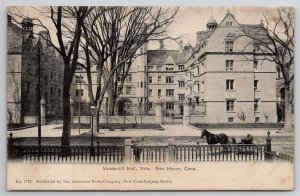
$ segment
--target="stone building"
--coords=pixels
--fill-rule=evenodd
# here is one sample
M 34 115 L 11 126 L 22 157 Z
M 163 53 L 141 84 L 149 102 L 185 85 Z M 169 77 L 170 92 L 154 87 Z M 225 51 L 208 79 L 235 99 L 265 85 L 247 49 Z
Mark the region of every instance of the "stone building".
M 121 93 L 118 98 L 114 110 L 115 116 L 145 115 L 149 116 L 158 114 L 162 116 L 162 122 L 166 122 L 166 118 L 182 118 L 183 123 L 277 123 L 276 106 L 276 65 L 267 61 L 260 61 L 255 58 L 258 53 L 255 46 L 244 48 L 254 41 L 247 37 L 237 38 L 244 28 L 250 29 L 262 24 L 252 25 L 240 24 L 232 13 L 228 12 L 220 24 L 212 18 L 207 21 L 207 30 L 197 32 L 197 44 L 195 48 L 188 44 L 183 47 L 182 41 L 178 50 L 165 50 L 162 42 L 158 50 L 148 50 L 146 45 L 137 52 L 142 54 L 135 60 L 130 69 L 129 74 L 123 87 L 119 89 Z M 79 100 L 81 105 L 81 112 L 89 115 L 89 103 L 84 107 L 84 103 L 89 102 L 86 84 L 86 73 L 82 70 L 77 70 L 76 75 L 84 81 L 80 84 L 74 78 L 72 95 L 75 105 L 75 114 L 78 110 Z M 107 109 L 108 101 L 106 94 L 106 99 L 102 106 L 101 115 L 108 115 Z M 96 84 L 96 66 L 93 66 L 93 83 Z
M 37 96 L 39 86 L 41 91 L 41 97 L 45 100 L 47 117 L 62 117 L 62 78 L 63 64 L 61 58 L 47 42 L 41 38 L 39 46 L 38 42 L 38 38 L 34 35 L 32 19 L 28 18 L 23 19 L 21 26 L 12 22 L 12 18 L 8 15 L 8 21 L 7 28 L 8 32 L 7 55 L 7 93 L 7 124 L 35 124 L 37 121 Z M 41 84 L 38 84 L 38 47 L 40 47 L 41 62 L 40 65 L 41 70 L 40 73 Z M 45 32 L 39 32 L 44 36 L 50 36 Z
M 149 86 L 148 85 L 149 104 L 149 114 L 155 114 L 155 108 L 156 104 L 162 104 L 163 115 L 166 117 L 183 116 L 183 104 L 186 97 L 185 90 L 185 63 L 187 59 L 191 54 L 193 50 L 192 46 L 188 44 L 183 47 L 181 40 L 179 50 L 164 50 L 162 45 L 159 50 L 148 50 L 147 53 L 148 80 Z
M 205 115 L 197 116 L 193 119 L 194 122 L 205 123 L 265 123 L 263 122 L 273 123 L 277 122 L 276 107 L 276 67 L 273 63 L 266 61 L 260 61 L 255 58 L 259 53 L 253 44 L 251 48 L 248 43 L 253 43 L 252 39 L 245 37 L 237 37 L 243 33 L 243 28 L 250 28 L 254 25 L 244 25 L 239 23 L 232 13 L 228 12 L 225 17 L 219 24 L 212 17 L 208 22 L 206 31 L 197 32 L 197 45 L 195 51 L 186 63 L 187 72 L 190 77 L 186 80 L 187 94 L 190 100 L 195 100 L 206 105 L 206 110 Z

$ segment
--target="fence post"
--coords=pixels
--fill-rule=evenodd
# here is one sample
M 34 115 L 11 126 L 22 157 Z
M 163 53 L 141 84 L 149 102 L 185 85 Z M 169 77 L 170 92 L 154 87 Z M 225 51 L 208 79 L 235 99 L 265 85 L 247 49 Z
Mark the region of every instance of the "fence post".
M 40 107 L 41 113 L 41 123 L 42 125 L 46 125 L 46 103 L 44 98 L 42 98 L 40 102 L 40 105 L 41 109 Z
M 123 128 L 125 127 L 125 114 L 123 114 L 123 125 L 121 129 L 121 131 L 125 131 L 127 129 Z
M 189 104 L 190 106 L 189 101 L 185 100 L 187 101 L 184 101 L 184 105 L 183 108 L 184 106 L 183 120 L 183 124 L 189 124 L 190 122 L 190 118 L 189 120 L 190 116 L 190 111 Z
M 168 139 L 168 162 L 172 163 L 175 162 L 175 140 L 173 139 Z
M 162 124 L 162 105 L 161 101 L 157 101 L 156 104 L 156 123 L 158 124 Z
M 13 133 L 10 133 L 10 136 L 8 140 L 8 144 L 7 148 L 8 158 L 13 158 L 13 141 L 14 143 L 13 138 Z
M 125 139 L 125 161 L 124 159 L 125 163 L 131 163 L 131 154 L 132 140 L 130 139 Z
M 268 131 L 267 133 L 268 135 L 266 139 L 265 152 L 265 160 L 269 161 L 272 160 L 272 156 L 271 152 L 272 154 L 271 147 L 271 141 L 270 132 Z

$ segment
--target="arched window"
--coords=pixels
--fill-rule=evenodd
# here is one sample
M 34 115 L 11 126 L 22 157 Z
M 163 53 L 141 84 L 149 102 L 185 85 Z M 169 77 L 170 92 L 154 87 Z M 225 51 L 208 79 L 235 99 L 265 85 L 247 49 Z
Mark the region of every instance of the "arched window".
M 285 100 L 285 89 L 283 87 L 280 91 L 280 96 L 281 100 Z

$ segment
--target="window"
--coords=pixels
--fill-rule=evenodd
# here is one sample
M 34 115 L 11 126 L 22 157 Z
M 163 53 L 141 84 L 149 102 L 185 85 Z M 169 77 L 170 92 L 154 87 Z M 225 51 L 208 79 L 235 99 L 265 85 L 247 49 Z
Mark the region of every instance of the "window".
M 143 88 L 143 82 L 141 82 L 141 88 Z
M 153 70 L 154 67 L 149 65 L 148 68 L 148 70 Z
M 170 70 L 169 71 L 174 69 L 172 65 L 167 65 L 166 68 L 166 70 Z
M 197 92 L 200 92 L 200 85 L 201 84 L 197 83 Z
M 185 100 L 185 94 L 178 94 L 179 96 L 179 100 Z
M 197 66 L 197 72 L 198 76 L 200 73 L 200 68 L 201 67 Z
M 120 85 L 118 88 L 118 92 L 119 94 L 123 94 L 123 89 Z
M 53 87 L 50 87 L 50 94 L 53 95 L 54 91 Z
M 184 88 L 185 86 L 185 81 L 178 81 L 179 87 L 180 88 Z
M 78 84 L 82 83 L 83 79 L 83 77 L 81 76 L 77 77 L 76 78 L 76 84 Z
M 259 117 L 255 117 L 255 123 L 259 123 L 260 119 Z
M 53 79 L 53 72 L 51 72 L 50 78 Z
M 152 83 L 152 78 L 153 77 L 149 76 L 149 84 Z
M 122 80 L 122 76 L 120 74 L 118 77 L 118 81 L 121 82 Z
M 58 96 L 61 96 L 61 89 L 58 89 Z
M 75 93 L 77 97 L 79 96 L 83 96 L 83 89 L 76 89 Z M 50 93 L 51 93 L 51 92 L 50 91 Z
M 232 22 L 226 22 L 226 26 L 232 26 Z
M 162 70 L 162 66 L 157 66 L 157 71 L 161 71 Z
M 147 103 L 150 104 L 148 106 L 150 111 L 153 107 L 153 103 L 151 102 Z
M 158 95 L 160 98 L 161 94 L 161 89 L 158 89 Z
M 174 102 L 166 102 L 166 110 L 174 110 Z
M 225 44 L 225 51 L 228 52 L 232 52 L 233 50 L 233 41 L 226 41 Z
M 152 89 L 149 89 L 149 96 L 152 96 Z
M 180 70 L 184 70 L 184 65 L 178 65 L 178 69 Z
M 233 69 L 233 60 L 226 60 L 226 71 L 232 71 Z
M 126 82 L 132 82 L 132 74 L 128 74 L 126 78 Z
M 161 81 L 161 76 L 158 76 L 158 83 L 162 82 Z
M 81 66 L 76 66 L 76 70 L 79 71 L 83 70 L 83 67 Z
M 254 101 L 254 111 L 257 112 L 259 108 L 259 101 L 260 100 L 256 99 Z
M 166 96 L 170 97 L 173 96 L 174 96 L 174 89 L 166 89 Z
M 201 85 L 202 83 L 201 87 L 200 92 L 204 92 L 204 90 L 205 82 L 203 80 L 202 82 Z
M 226 100 L 226 110 L 227 112 L 231 112 L 234 111 L 234 100 Z
M 126 87 L 126 94 L 131 94 L 132 92 L 132 87 Z
M 257 71 L 258 65 L 258 61 L 256 60 L 253 61 L 254 70 Z
M 226 80 L 226 90 L 233 90 L 233 88 L 234 80 Z
M 60 73 L 59 75 L 58 73 L 58 81 L 61 82 L 62 81 L 61 78 L 62 78 Z M 46 77 L 46 76 L 45 75 L 45 77 Z
M 166 79 L 166 83 L 173 83 L 174 81 L 174 77 L 172 76 L 167 76 Z
M 258 89 L 258 80 L 254 80 L 254 90 L 257 91 Z
M 228 117 L 228 122 L 233 122 L 234 120 L 234 118 L 232 117 Z

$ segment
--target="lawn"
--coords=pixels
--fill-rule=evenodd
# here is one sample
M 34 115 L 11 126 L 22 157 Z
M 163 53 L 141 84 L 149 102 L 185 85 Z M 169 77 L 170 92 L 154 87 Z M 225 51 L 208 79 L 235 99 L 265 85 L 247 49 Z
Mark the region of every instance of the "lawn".
M 113 123 L 102 123 L 100 124 L 99 125 L 99 129 L 134 129 L 153 129 L 158 130 L 163 128 L 158 124 L 131 124 Z M 91 125 L 89 124 L 82 124 L 81 122 L 80 127 L 82 129 L 90 129 Z M 78 127 L 78 123 L 73 123 L 75 124 L 71 124 L 71 128 L 73 129 L 77 129 Z M 61 129 L 64 127 L 60 126 L 58 127 L 54 128 L 56 129 Z

